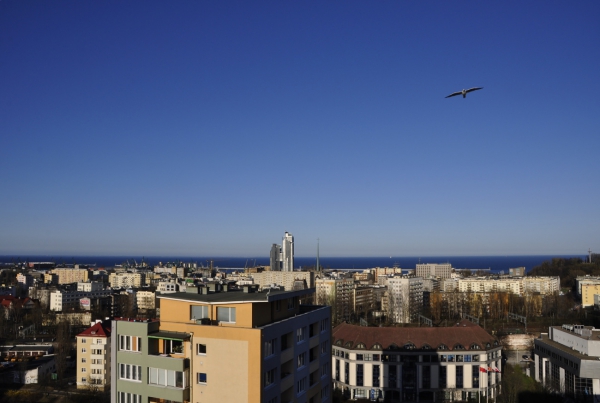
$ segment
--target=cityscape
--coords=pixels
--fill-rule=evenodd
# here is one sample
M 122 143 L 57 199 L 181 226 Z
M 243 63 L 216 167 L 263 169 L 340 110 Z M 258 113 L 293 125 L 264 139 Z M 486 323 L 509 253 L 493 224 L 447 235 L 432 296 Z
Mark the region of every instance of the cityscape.
M 2 0 L 0 10 L 0 403 L 600 403 L 600 217 L 598 213 L 600 160 L 593 155 L 600 146 L 600 2 L 479 2 L 255 1 L 34 1 Z

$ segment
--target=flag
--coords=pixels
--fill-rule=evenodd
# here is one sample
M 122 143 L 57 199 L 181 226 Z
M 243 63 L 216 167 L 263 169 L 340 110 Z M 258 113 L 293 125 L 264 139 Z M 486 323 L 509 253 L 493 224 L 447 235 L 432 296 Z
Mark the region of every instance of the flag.
M 479 372 L 487 373 L 487 369 L 485 367 L 481 367 L 481 365 L 479 369 L 481 371 Z

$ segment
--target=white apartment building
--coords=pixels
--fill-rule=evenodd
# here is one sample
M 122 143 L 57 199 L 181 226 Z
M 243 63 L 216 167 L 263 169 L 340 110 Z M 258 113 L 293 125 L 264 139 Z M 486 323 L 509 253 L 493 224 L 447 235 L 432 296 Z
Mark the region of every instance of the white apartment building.
M 260 289 L 266 288 L 274 284 L 275 285 L 282 286 L 287 291 L 293 290 L 294 280 L 305 280 L 309 289 L 315 287 L 315 277 L 314 272 L 304 271 L 287 272 L 285 271 L 265 271 L 260 273 L 253 273 L 249 274 L 252 278 L 255 284 L 258 284 Z
M 157 288 L 157 292 L 159 292 L 163 294 L 166 293 L 172 293 L 179 292 L 179 284 L 178 284 L 174 281 L 161 281 L 160 283 L 159 281 Z
M 328 305 L 332 307 L 332 311 L 331 316 L 334 323 L 342 321 L 349 320 L 350 316 L 353 311 L 354 281 L 352 278 L 341 278 L 337 279 L 327 278 L 316 280 L 316 300 L 317 305 Z
M 87 269 L 71 268 L 56 268 L 44 275 L 44 281 L 47 283 L 52 283 L 54 278 L 53 275 L 57 277 L 58 284 L 68 284 L 82 282 L 87 282 L 89 273 Z
M 77 291 L 83 291 L 87 292 L 98 291 L 102 290 L 104 287 L 103 283 L 93 281 L 91 282 L 81 282 L 77 283 Z
M 418 315 L 422 312 L 423 304 L 423 279 L 419 277 L 394 276 L 388 278 L 387 283 L 388 290 L 387 297 L 387 302 L 388 314 L 394 323 L 409 323 L 415 321 Z
M 80 300 L 84 298 L 91 298 L 89 299 L 108 297 L 112 294 L 112 290 L 102 290 L 87 292 L 89 291 L 64 291 L 58 290 L 50 293 L 50 310 L 60 312 L 62 312 L 64 308 L 76 307 L 80 307 Z
M 437 263 L 427 263 L 425 264 L 417 264 L 415 273 L 417 277 L 428 278 L 432 277 L 436 277 L 444 279 L 447 278 L 451 278 L 452 271 L 452 267 L 450 263 L 439 264 Z
M 499 292 L 507 292 L 522 296 L 527 293 L 539 293 L 545 295 L 549 295 L 558 292 L 560 288 L 560 277 L 542 277 L 488 277 L 464 278 L 458 280 L 458 292 L 486 293 Z
M 110 274 L 109 279 L 109 283 L 111 287 L 116 288 L 139 288 L 146 284 L 146 277 L 145 273 L 114 273 Z
M 148 291 L 138 291 L 135 293 L 136 305 L 139 310 L 148 310 L 155 309 L 155 305 L 156 295 L 154 292 Z

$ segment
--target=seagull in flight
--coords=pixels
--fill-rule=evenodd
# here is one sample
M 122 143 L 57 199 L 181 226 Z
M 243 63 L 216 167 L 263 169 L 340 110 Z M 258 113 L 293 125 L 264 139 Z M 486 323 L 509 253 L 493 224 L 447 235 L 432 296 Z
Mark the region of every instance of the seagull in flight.
M 445 98 L 454 97 L 452 96 L 462 95 L 463 98 L 466 98 L 466 94 L 470 92 L 482 89 L 484 87 L 474 87 L 466 90 L 464 89 L 461 91 L 455 92 L 445 97 Z

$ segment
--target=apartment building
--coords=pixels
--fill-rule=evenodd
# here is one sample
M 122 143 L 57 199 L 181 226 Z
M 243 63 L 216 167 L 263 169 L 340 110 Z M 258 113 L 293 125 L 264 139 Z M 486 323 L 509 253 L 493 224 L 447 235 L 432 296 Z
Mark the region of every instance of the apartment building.
M 276 285 L 284 287 L 285 290 L 292 290 L 296 280 L 305 280 L 309 289 L 315 287 L 315 273 L 308 271 L 265 271 L 260 273 L 251 273 L 250 275 L 253 279 L 254 283 L 259 285 L 259 289 L 267 288 L 272 285 Z
M 77 342 L 77 359 L 76 380 L 78 389 L 85 389 L 96 388 L 100 390 L 104 390 L 110 387 L 111 371 L 111 331 L 110 322 L 103 323 L 99 321 L 92 326 L 76 336 Z
M 125 272 L 123 273 L 111 273 L 109 276 L 109 283 L 111 287 L 116 288 L 139 288 L 146 284 L 146 274 L 138 272 L 132 273 Z
M 49 283 L 66 284 L 82 282 L 87 282 L 89 273 L 87 269 L 71 268 L 55 268 L 49 272 L 44 275 L 44 282 Z
M 547 387 L 567 397 L 569 401 L 596 402 L 600 397 L 600 331 L 588 326 L 578 325 L 550 326 L 548 333 L 543 333 L 534 340 L 534 348 L 533 357 L 535 366 L 532 374 L 538 382 L 542 383 Z
M 586 275 L 584 276 L 579 276 L 576 278 L 577 290 L 578 295 L 581 296 L 582 294 L 582 286 L 585 285 L 600 285 L 600 277 L 590 276 L 591 275 Z
M 111 399 L 113 403 L 157 403 L 166 401 L 195 403 L 220 402 L 276 403 L 285 402 L 331 402 L 331 369 L 330 364 L 331 328 L 329 307 L 299 305 L 298 301 L 307 293 L 314 293 L 314 289 L 293 291 L 273 290 L 259 292 L 257 286 L 245 286 L 243 290 L 228 290 L 215 284 L 212 292 L 205 287 L 187 287 L 187 292 L 160 295 L 160 321 L 121 319 L 113 320 L 113 363 Z
M 387 293 L 387 304 L 388 314 L 394 323 L 407 323 L 414 322 L 422 311 L 423 307 L 423 279 L 420 277 L 396 276 L 394 277 L 389 277 L 387 281 L 388 292 Z
M 351 278 L 324 278 L 316 280 L 316 303 L 319 305 L 328 305 L 332 307 L 332 319 L 334 323 L 349 320 L 353 310 L 353 300 L 354 280 Z
M 364 399 L 391 402 L 473 401 L 496 397 L 499 392 L 501 368 L 501 346 L 498 340 L 480 327 L 464 319 L 454 327 L 365 327 L 343 323 L 334 328 L 332 334 L 332 374 L 334 387 L 340 389 L 353 399 Z
M 67 291 L 57 290 L 50 293 L 50 310 L 60 312 L 68 308 L 80 308 L 82 299 L 95 299 L 108 298 L 113 294 L 112 290 L 108 289 L 109 290 L 85 291 Z
M 459 292 L 487 293 L 498 292 L 505 292 L 512 293 L 516 295 L 523 295 L 527 293 L 539 293 L 545 295 L 549 295 L 559 291 L 560 287 L 560 277 L 488 277 L 466 278 L 457 280 Z
M 353 312 L 357 315 L 362 317 L 366 317 L 370 311 L 375 310 L 374 302 L 373 287 L 357 287 L 353 289 L 353 297 L 352 301 L 353 305 Z

